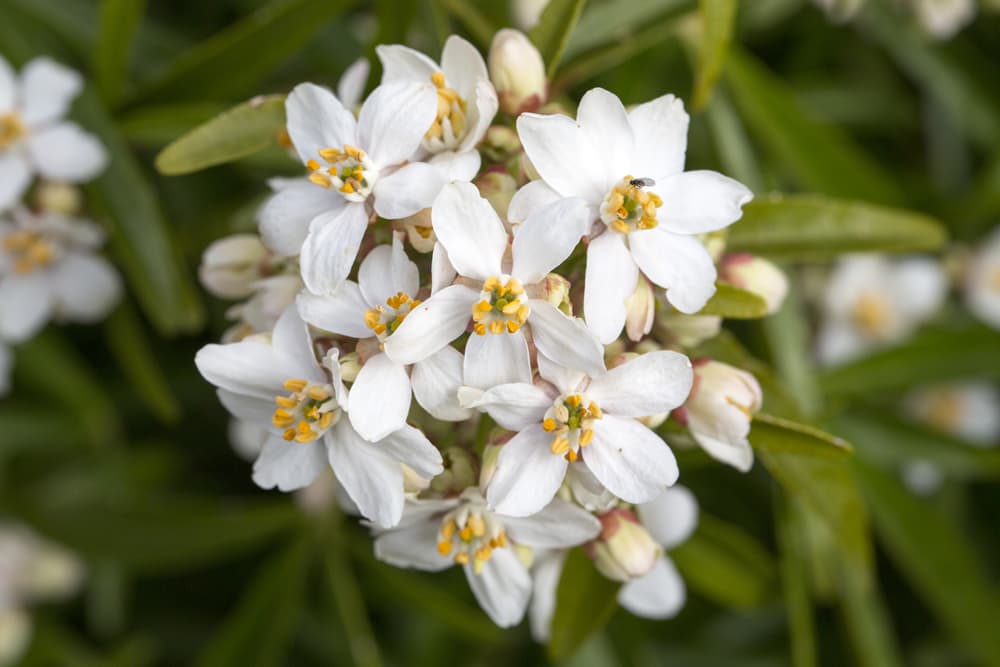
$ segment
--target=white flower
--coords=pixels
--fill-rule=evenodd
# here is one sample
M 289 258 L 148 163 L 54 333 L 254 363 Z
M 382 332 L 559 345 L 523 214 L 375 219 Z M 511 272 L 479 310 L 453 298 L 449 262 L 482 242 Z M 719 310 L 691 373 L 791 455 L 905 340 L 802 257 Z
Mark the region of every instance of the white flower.
M 964 282 L 964 295 L 966 304 L 973 314 L 995 329 L 1000 329 L 1000 227 L 981 242 L 967 269 Z
M 824 317 L 817 339 L 817 353 L 823 364 L 832 365 L 853 359 L 876 347 L 901 341 L 932 316 L 942 303 L 947 291 L 946 276 L 934 260 L 916 258 L 892 261 L 879 255 L 853 255 L 839 261 L 827 283 L 823 303 Z
M 928 425 L 940 431 L 979 446 L 1000 446 L 1000 392 L 992 385 L 985 382 L 967 381 L 916 389 L 907 394 L 903 404 L 904 410 L 911 418 Z
M 678 407 L 689 394 L 694 376 L 688 358 L 671 350 L 646 354 L 596 377 L 564 369 L 538 354 L 540 377 L 548 382 L 539 385 L 520 383 L 501 385 L 484 392 L 464 387 L 459 396 L 465 406 L 484 409 L 501 427 L 518 432 L 500 451 L 496 469 L 485 492 L 490 507 L 503 514 L 525 517 L 543 507 L 560 488 L 569 464 L 581 460 L 602 485 L 618 497 L 632 504 L 651 500 L 677 480 L 678 468 L 671 450 L 663 440 L 635 418 L 668 411 Z
M 204 251 L 199 269 L 199 277 L 204 287 L 215 296 L 227 299 L 237 299 L 249 297 L 254 292 L 254 283 L 263 277 L 264 263 L 269 254 L 259 237 L 253 234 L 235 234 L 215 241 Z
M 386 355 L 400 363 L 415 363 L 437 352 L 464 332 L 471 320 L 474 329 L 465 348 L 464 373 L 466 385 L 486 389 L 503 383 L 531 381 L 531 369 L 528 346 L 523 329 L 526 324 L 538 350 L 559 363 L 597 375 L 603 372 L 603 349 L 581 320 L 569 317 L 547 301 L 543 284 L 547 274 L 571 254 L 586 220 L 586 210 L 581 200 L 568 198 L 540 208 L 521 225 L 514 237 L 509 267 L 504 264 L 509 238 L 497 214 L 471 183 L 453 183 L 444 187 L 432 207 L 433 227 L 449 261 L 461 278 L 458 283 L 441 289 L 413 311 L 385 344 Z
M 518 548 L 543 549 L 560 549 L 572 547 L 595 537 L 600 532 L 600 524 L 593 516 L 581 509 L 556 498 L 536 515 L 523 518 L 500 516 L 489 511 L 478 490 L 470 487 L 460 497 L 444 500 L 425 500 L 409 503 L 400 524 L 392 530 L 375 532 L 375 554 L 377 558 L 392 565 L 437 572 L 456 564 L 463 566 L 467 580 L 479 604 L 495 623 L 503 628 L 520 623 L 528 606 L 532 585 L 528 571 L 518 554 Z
M 414 363 L 411 369 L 380 351 L 366 360 L 352 385 L 350 419 L 353 426 L 365 439 L 375 441 L 404 426 L 413 396 L 434 417 L 448 421 L 462 421 L 472 414 L 458 405 L 457 392 L 462 382 L 462 354 L 447 344 L 434 353 Z M 416 298 L 419 285 L 418 267 L 407 258 L 399 235 L 395 235 L 392 246 L 384 245 L 374 248 L 360 265 L 358 282 L 345 281 L 334 294 L 325 297 L 302 293 L 297 302 L 300 313 L 305 321 L 324 330 L 357 339 L 373 338 L 379 343 L 388 340 L 420 303 Z
M 498 102 L 495 90 L 490 82 L 485 62 L 476 48 L 466 40 L 454 35 L 447 39 L 442 52 L 440 65 L 418 51 L 402 45 L 378 45 L 376 52 L 383 65 L 383 84 L 402 82 L 433 85 L 437 93 L 437 113 L 421 127 L 424 137 L 421 145 L 428 152 L 456 151 L 460 153 L 473 150 L 485 134 L 497 110 Z
M 680 100 L 669 94 L 626 111 L 619 98 L 601 88 L 589 90 L 581 99 L 576 120 L 560 115 L 521 114 L 516 125 L 526 154 L 543 180 L 525 185 L 510 204 L 509 216 L 514 223 L 540 205 L 558 197 L 581 197 L 588 203 L 595 225 L 588 248 L 584 305 L 585 320 L 605 345 L 618 337 L 626 321 L 625 300 L 635 291 L 639 270 L 654 284 L 666 289 L 666 299 L 682 313 L 698 312 L 715 291 L 716 270 L 710 255 L 696 235 L 721 229 L 741 218 L 741 206 L 753 197 L 743 184 L 712 171 L 683 172 L 688 118 Z
M 0 338 L 12 342 L 20 342 L 34 335 L 51 319 L 88 323 L 102 320 L 119 300 L 122 288 L 119 276 L 110 263 L 94 253 L 105 241 L 101 230 L 89 221 L 52 214 L 34 215 L 23 209 L 15 209 L 10 220 L 0 220 Z
M 10 347 L 0 342 L 0 398 L 10 391 L 11 383 L 10 377 L 13 368 L 14 360 L 13 353 Z
M 362 106 L 357 120 L 329 90 L 309 83 L 297 85 L 286 101 L 289 134 L 300 158 L 311 174 L 307 178 L 284 183 L 259 212 L 260 232 L 267 247 L 281 255 L 301 254 L 302 277 L 309 291 L 323 295 L 335 290 L 350 272 L 372 212 L 389 219 L 403 218 L 428 206 L 444 183 L 444 171 L 424 163 L 412 163 L 396 168 L 413 154 L 434 114 L 436 94 L 431 83 L 383 85 L 375 89 Z
M 695 378 L 691 393 L 677 417 L 686 425 L 697 442 L 710 456 L 743 472 L 747 472 L 752 466 L 754 459 L 753 451 L 748 440 L 752 417 L 761 408 L 762 394 L 759 384 L 753 375 L 741 369 L 709 359 L 700 359 L 693 363 Z
M 976 12 L 976 5 L 975 0 L 910 0 L 912 8 L 922 28 L 933 37 L 940 40 L 950 39 L 974 19 Z
M 375 443 L 367 442 L 353 429 L 347 416 L 349 401 L 347 392 L 341 382 L 335 352 L 323 367 L 317 362 L 308 329 L 293 306 L 278 320 L 269 344 L 258 337 L 231 344 L 204 346 L 194 359 L 201 374 L 218 388 L 219 398 L 234 417 L 271 428 L 271 435 L 254 466 L 254 481 L 262 487 L 288 491 L 306 487 L 329 465 L 365 517 L 385 528 L 399 522 L 404 502 L 403 463 L 424 477 L 432 477 L 443 470 L 441 455 L 419 430 L 406 426 Z
M 7 209 L 18 202 L 36 173 L 54 181 L 85 182 L 97 176 L 106 166 L 107 154 L 98 140 L 74 123 L 64 120 L 72 101 L 80 92 L 83 83 L 79 74 L 47 58 L 37 58 L 26 64 L 19 78 L 4 58 L 0 55 L 0 210 Z

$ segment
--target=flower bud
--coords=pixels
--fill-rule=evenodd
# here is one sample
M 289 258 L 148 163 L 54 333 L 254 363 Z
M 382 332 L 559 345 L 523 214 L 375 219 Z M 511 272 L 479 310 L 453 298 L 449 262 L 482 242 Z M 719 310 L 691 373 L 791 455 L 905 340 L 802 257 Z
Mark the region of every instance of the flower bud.
M 72 184 L 57 182 L 44 181 L 36 188 L 35 200 L 38 207 L 44 211 L 70 216 L 78 214 L 82 206 L 82 196 L 80 188 Z
M 501 29 L 494 37 L 488 56 L 488 66 L 490 78 L 497 92 L 501 111 L 513 115 L 538 109 L 546 97 L 547 83 L 544 63 L 538 50 L 523 33 L 512 29 Z
M 567 315 L 572 317 L 572 303 L 570 299 L 571 282 L 559 274 L 554 273 L 550 273 L 542 280 L 542 287 L 544 290 L 546 300 L 552 305 Z
M 713 315 L 689 315 L 677 312 L 671 309 L 661 313 L 656 319 L 654 324 L 658 338 L 665 344 L 686 347 L 693 347 L 718 334 L 721 329 L 722 317 Z
M 259 238 L 251 234 L 239 234 L 220 239 L 211 244 L 204 252 L 199 270 L 199 277 L 205 288 L 217 298 L 238 299 L 248 297 L 254 290 L 255 284 L 261 277 L 261 265 L 268 252 Z
M 693 362 L 695 378 L 691 394 L 685 403 L 679 416 L 681 421 L 685 422 L 697 442 L 710 456 L 743 472 L 748 471 L 753 464 L 753 452 L 747 439 L 750 429 L 752 417 L 761 407 L 762 395 L 761 388 L 752 374 L 724 363 L 708 359 L 703 359 Z
M 452 447 L 445 450 L 442 455 L 444 470 L 430 482 L 429 489 L 437 495 L 444 496 L 456 494 L 476 483 L 476 477 L 473 458 L 467 451 L 459 447 Z
M 508 206 L 517 188 L 517 184 L 514 178 L 505 171 L 490 170 L 475 179 L 475 184 L 479 190 L 481 196 L 489 202 L 502 221 L 506 221 Z
M 404 494 L 410 494 L 417 495 L 429 488 L 431 480 L 425 478 L 416 473 L 412 468 L 404 464 L 400 464 L 402 468 L 403 474 Z
M 498 457 L 502 448 L 515 434 L 499 427 L 494 427 L 488 434 L 482 457 L 482 463 L 480 471 L 479 483 L 479 487 L 485 492 L 496 469 Z
M 652 285 L 644 276 L 640 276 L 634 292 L 625 300 L 626 316 L 625 328 L 629 339 L 635 342 L 640 340 L 651 331 L 654 320 L 656 301 Z
M 662 547 L 656 543 L 631 510 L 620 508 L 610 511 L 598 517 L 603 528 L 597 539 L 587 544 L 585 548 L 598 570 L 606 577 L 612 580 L 624 582 L 644 575 L 650 571 L 662 553 Z
M 522 146 L 516 131 L 512 128 L 500 125 L 493 125 L 488 129 L 481 147 L 483 154 L 490 159 L 496 162 L 502 162 L 514 154 L 520 153 Z
M 430 208 L 426 208 L 408 217 L 394 222 L 394 227 L 402 227 L 411 246 L 418 252 L 424 254 L 431 252 L 436 242 L 436 237 L 433 231 Z
M 779 310 L 788 292 L 788 279 L 781 269 L 768 260 L 745 253 L 735 253 L 727 256 L 722 260 L 719 273 L 721 278 L 735 286 L 761 296 L 767 305 L 767 314 L 773 314 Z
M 359 353 L 357 351 L 345 354 L 339 358 L 339 364 L 342 381 L 352 383 L 354 382 L 362 367 L 362 365 Z

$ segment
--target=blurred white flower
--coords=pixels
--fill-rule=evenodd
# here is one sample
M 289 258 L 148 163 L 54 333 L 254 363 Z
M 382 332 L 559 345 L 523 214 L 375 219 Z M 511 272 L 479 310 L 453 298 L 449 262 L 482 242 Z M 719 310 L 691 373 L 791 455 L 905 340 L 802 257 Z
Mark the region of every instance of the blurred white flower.
M 120 299 L 122 288 L 119 276 L 110 263 L 95 253 L 104 241 L 103 231 L 90 221 L 50 213 L 34 214 L 22 208 L 14 210 L 7 219 L 0 219 L 0 338 L 12 342 L 20 342 L 32 337 L 50 320 L 91 323 L 103 319 Z
M 0 211 L 15 205 L 30 185 L 34 175 L 39 174 L 50 180 L 78 183 L 87 181 L 98 175 L 107 165 L 107 154 L 101 142 L 74 123 L 64 119 L 74 98 L 80 93 L 83 83 L 79 74 L 45 57 L 37 58 L 27 63 L 18 77 L 5 59 L 0 54 Z
M 515 25 L 522 30 L 527 31 L 533 28 L 538 22 L 542 13 L 548 4 L 550 0 L 511 0 L 510 5 L 511 16 Z
M 1000 390 L 986 382 L 966 381 L 916 389 L 908 393 L 903 402 L 904 411 L 912 419 L 930 426 L 935 429 L 978 446 L 1000 446 Z
M 1000 329 L 1000 227 L 981 242 L 971 259 L 964 278 L 964 296 L 966 304 L 973 314 L 993 328 Z
M 470 587 L 481 607 L 498 626 L 508 627 L 518 624 L 525 614 L 532 591 L 531 578 L 519 552 L 523 549 L 564 549 L 586 542 L 600 533 L 600 523 L 588 512 L 556 498 L 533 516 L 521 518 L 501 516 L 490 511 L 478 490 L 472 487 L 458 497 L 444 500 L 422 500 L 409 503 L 398 526 L 391 530 L 375 530 L 375 554 L 377 558 L 394 566 L 438 572 L 455 564 L 462 566 Z
M 950 39 L 975 18 L 976 12 L 976 0 L 910 0 L 910 4 L 921 27 L 935 39 L 944 40 Z
M 823 9 L 833 21 L 842 22 L 847 21 L 853 18 L 863 6 L 865 0 L 814 0 L 814 3 Z

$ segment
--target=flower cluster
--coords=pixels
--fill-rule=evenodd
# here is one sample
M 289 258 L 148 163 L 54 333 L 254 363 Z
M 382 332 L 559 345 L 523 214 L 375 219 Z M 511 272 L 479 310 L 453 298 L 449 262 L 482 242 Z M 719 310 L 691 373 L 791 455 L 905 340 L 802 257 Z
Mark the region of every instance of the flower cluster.
M 373 529 L 376 557 L 395 565 L 433 571 L 461 565 L 480 605 L 499 626 L 516 625 L 532 605 L 535 634 L 544 638 L 564 551 L 583 544 L 601 573 L 624 583 L 620 602 L 635 613 L 660 618 L 677 613 L 685 595 L 678 574 L 663 553 L 693 532 L 698 509 L 691 492 L 674 486 L 681 471 L 661 427 L 669 417 L 711 456 L 744 472 L 754 461 L 746 435 L 763 396 L 754 376 L 731 365 L 682 353 L 718 331 L 721 317 L 701 314 L 720 278 L 761 295 L 771 311 L 778 308 L 788 285 L 777 267 L 748 255 L 723 256 L 725 228 L 738 220 L 752 193 L 741 184 L 714 171 L 684 170 L 688 117 L 680 100 L 669 94 L 629 109 L 610 91 L 595 88 L 582 96 L 574 116 L 550 101 L 541 56 L 522 33 L 506 29 L 497 34 L 487 62 L 468 41 L 449 37 L 438 62 L 403 45 L 377 47 L 384 78 L 359 105 L 313 83 L 301 83 L 286 97 L 287 131 L 303 177 L 272 183 L 274 192 L 258 214 L 260 238 L 244 234 L 215 242 L 203 255 L 202 281 L 216 296 L 245 300 L 229 311 L 236 323 L 219 343 L 200 349 L 195 362 L 234 418 L 241 443 L 259 450 L 252 477 L 263 488 L 304 489 L 333 471 L 345 508 L 362 516 Z
M 81 204 L 79 191 L 73 186 L 96 177 L 104 170 L 108 159 L 101 142 L 65 117 L 73 100 L 83 88 L 80 75 L 44 57 L 28 62 L 18 76 L 0 55 L 0 395 L 8 389 L 12 355 L 8 346 L 26 341 L 40 331 L 48 321 L 94 322 L 104 318 L 121 296 L 120 278 L 111 265 L 96 253 L 104 243 L 104 232 L 94 223 L 79 216 Z

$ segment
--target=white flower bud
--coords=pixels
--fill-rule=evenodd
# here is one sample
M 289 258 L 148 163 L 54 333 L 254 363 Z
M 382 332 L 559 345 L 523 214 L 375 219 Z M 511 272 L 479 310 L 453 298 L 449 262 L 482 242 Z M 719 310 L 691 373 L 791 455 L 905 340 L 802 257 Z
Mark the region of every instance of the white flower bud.
M 496 469 L 498 457 L 502 448 L 515 434 L 499 427 L 495 427 L 488 434 L 482 457 L 482 463 L 480 471 L 479 486 L 484 493 L 488 486 Z
M 354 382 L 362 367 L 362 365 L 359 353 L 357 351 L 345 354 L 339 358 L 339 364 L 342 381 L 352 383 Z
M 41 543 L 24 573 L 21 588 L 27 598 L 34 600 L 58 600 L 73 594 L 79 587 L 84 575 L 84 568 L 82 563 L 76 556 L 62 548 L 46 543 Z
M 602 527 L 601 533 L 597 539 L 587 544 L 585 548 L 598 570 L 609 579 L 623 582 L 643 576 L 650 571 L 662 553 L 662 547 L 656 543 L 631 510 L 618 508 L 599 516 Z
M 751 468 L 753 461 L 753 453 L 747 438 L 750 431 L 752 416 L 761 408 L 762 396 L 761 388 L 752 374 L 724 363 L 708 359 L 693 361 L 695 377 L 691 394 L 678 414 L 679 421 L 686 424 L 697 442 L 711 457 L 745 472 Z
M 572 316 L 573 307 L 570 298 L 571 282 L 564 277 L 554 273 L 548 273 L 541 283 L 544 290 L 546 300 L 552 305 L 560 310 L 567 315 Z
M 500 109 L 505 113 L 513 115 L 536 110 L 544 103 L 547 91 L 547 82 L 544 63 L 538 50 L 523 33 L 512 29 L 501 29 L 494 37 L 488 56 L 488 66 L 490 77 L 498 94 Z
M 513 21 L 516 26 L 522 30 L 528 31 L 537 24 L 543 11 L 548 4 L 550 0 L 512 0 L 510 8 Z
M 735 286 L 761 296 L 767 305 L 768 315 L 779 311 L 788 291 L 788 280 L 783 271 L 770 261 L 747 253 L 737 253 L 726 256 L 722 261 L 719 274 L 721 278 Z
M 626 323 L 625 328 L 629 339 L 636 343 L 651 331 L 654 320 L 656 301 L 652 285 L 645 277 L 640 275 L 635 291 L 625 300 L 626 316 Z
M 721 329 L 722 317 L 713 315 L 688 315 L 672 310 L 668 310 L 657 317 L 654 325 L 659 339 L 666 344 L 684 347 L 693 347 L 718 334 Z
M 1000 329 L 1000 228 L 980 243 L 967 265 L 964 277 L 963 291 L 966 305 L 974 315 L 993 328 Z
M 502 221 L 506 220 L 509 203 L 517 189 L 517 184 L 514 178 L 505 171 L 489 171 L 476 178 L 475 184 L 484 198 L 489 202 Z
M 431 481 L 423 477 L 418 474 L 408 466 L 404 464 L 400 464 L 402 468 L 403 472 L 404 493 L 416 495 L 424 491 L 429 488 Z
M 431 208 L 426 208 L 409 217 L 394 222 L 394 226 L 399 224 L 405 232 L 408 241 L 417 252 L 424 254 L 431 252 L 436 242 L 436 236 L 433 231 L 431 220 Z
M 446 496 L 459 493 L 466 488 L 476 485 L 476 477 L 473 458 L 466 450 L 459 447 L 451 447 L 442 452 L 444 468 L 443 472 L 437 475 L 430 483 L 429 488 L 435 495 Z
M 261 265 L 269 253 L 258 237 L 251 234 L 239 234 L 220 239 L 211 244 L 204 252 L 199 270 L 200 280 L 207 290 L 219 298 L 238 299 L 248 297 L 254 290 L 255 283 L 262 278 Z
M 35 195 L 35 200 L 39 208 L 48 212 L 71 216 L 78 214 L 82 206 L 82 194 L 79 187 L 66 183 L 44 181 L 37 188 Z

